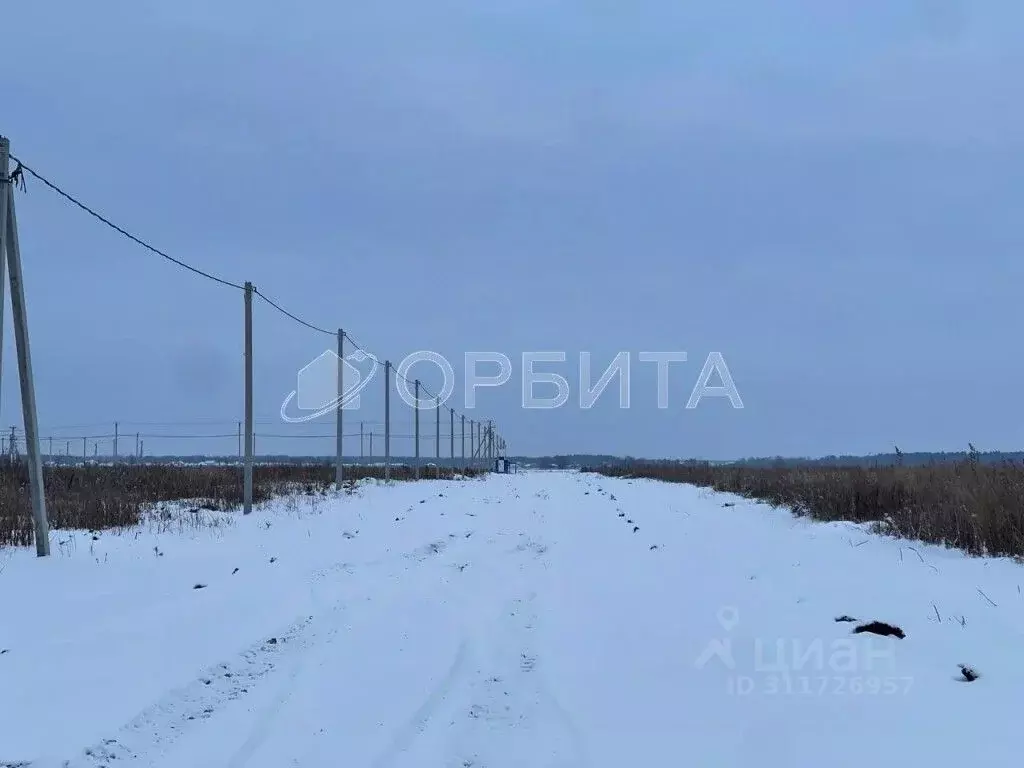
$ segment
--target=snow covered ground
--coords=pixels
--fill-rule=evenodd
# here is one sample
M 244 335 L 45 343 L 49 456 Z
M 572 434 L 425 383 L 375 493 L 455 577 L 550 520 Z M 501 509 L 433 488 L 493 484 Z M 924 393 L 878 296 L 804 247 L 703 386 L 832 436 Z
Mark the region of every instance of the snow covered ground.
M 185 768 L 511 768 L 682 766 L 1018 765 L 1018 703 L 1024 690 L 1024 570 L 1011 561 L 970 559 L 955 552 L 874 536 L 853 525 L 812 523 L 761 505 L 684 486 L 557 472 L 528 472 L 479 480 L 361 486 L 355 495 L 272 503 L 248 518 L 224 516 L 216 527 L 145 526 L 125 533 L 54 533 L 54 557 L 38 560 L 28 551 L 0 551 L 0 765 Z M 872 619 L 900 626 L 903 639 L 852 631 Z M 971 683 L 961 681 L 959 662 L 973 666 L 982 675 Z

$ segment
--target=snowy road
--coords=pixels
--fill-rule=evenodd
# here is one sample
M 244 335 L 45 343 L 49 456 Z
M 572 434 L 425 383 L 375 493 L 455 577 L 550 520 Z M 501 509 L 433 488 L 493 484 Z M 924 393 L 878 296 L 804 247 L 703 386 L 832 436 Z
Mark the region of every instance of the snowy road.
M 776 766 L 1016 765 L 1016 704 L 1024 687 L 1024 570 L 1006 560 L 971 560 L 953 552 L 871 536 L 856 526 L 813 524 L 762 506 L 688 487 L 539 471 L 476 481 L 364 486 L 353 496 L 275 504 L 223 527 L 161 531 L 156 523 L 125 534 L 55 534 L 54 557 L 42 562 L 23 552 L 0 554 L 0 765 L 150 768 L 631 768 L 635 766 Z M 851 631 L 871 619 L 900 625 L 904 639 Z M 974 665 L 983 676 L 972 683 L 959 682 L 958 662 Z

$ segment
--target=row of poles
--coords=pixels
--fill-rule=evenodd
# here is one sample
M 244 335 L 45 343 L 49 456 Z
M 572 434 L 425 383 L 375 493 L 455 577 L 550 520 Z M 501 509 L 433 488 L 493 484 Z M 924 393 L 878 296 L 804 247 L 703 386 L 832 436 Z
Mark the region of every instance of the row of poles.
M 48 441 L 48 450 L 45 454 L 49 457 L 60 455 L 71 457 L 71 445 L 81 440 L 83 458 L 88 458 L 88 441 L 92 440 L 93 458 L 99 458 L 99 445 L 109 440 L 113 443 L 110 458 L 115 462 L 119 460 L 118 443 L 119 439 L 124 436 L 119 431 L 119 422 L 114 422 L 114 431 L 113 435 L 92 436 L 88 435 L 76 436 L 71 438 L 63 437 L 56 438 L 52 436 L 39 438 L 40 442 Z M 17 434 L 17 428 L 12 426 L 9 438 L 5 436 L 0 436 L 0 454 L 17 453 L 17 446 L 21 441 Z M 135 433 L 135 451 L 133 458 L 142 458 L 144 450 L 144 441 L 141 433 Z M 55 439 L 65 442 L 65 454 L 54 454 L 53 444 Z M 239 441 L 242 434 L 239 429 Z
M 14 185 L 20 181 L 23 172 L 20 165 L 10 172 L 10 140 L 0 135 L 0 377 L 2 369 L 4 283 L 9 279 L 18 364 L 31 505 L 37 556 L 50 555 L 49 528 L 44 490 L 42 457 L 30 350 L 23 274 L 15 207 Z M 251 514 L 253 503 L 254 428 L 252 308 L 254 285 L 247 281 L 244 285 L 244 390 L 243 509 L 245 514 Z M 469 436 L 473 463 L 491 462 L 495 457 L 505 455 L 506 441 L 495 431 L 493 421 L 481 422 L 469 420 Z M 344 405 L 342 398 L 344 392 L 343 369 L 345 332 L 338 329 L 338 381 L 336 483 L 339 489 L 344 480 L 342 449 Z M 390 434 L 390 399 L 392 364 L 385 361 L 385 380 L 384 459 L 386 480 L 391 480 Z M 419 381 L 415 381 L 417 405 L 415 409 L 416 453 L 416 477 L 421 472 Z M 442 404 L 437 397 L 434 403 L 436 430 L 436 458 L 440 459 L 440 423 Z M 450 452 L 453 465 L 455 458 L 455 410 L 450 409 Z M 466 418 L 461 416 L 462 456 L 465 460 Z
M 244 440 L 243 471 L 243 514 L 250 514 L 252 510 L 252 493 L 254 453 L 253 340 L 252 313 L 254 285 L 247 281 L 244 285 L 245 359 Z M 471 419 L 469 423 L 470 459 L 474 465 L 484 462 L 488 467 L 497 456 L 504 456 L 507 445 L 503 437 L 495 432 L 493 421 L 484 422 Z M 344 398 L 345 392 L 344 369 L 346 332 L 342 329 L 337 329 L 337 388 L 335 478 L 336 487 L 340 488 L 344 481 L 343 443 L 344 431 Z M 442 405 L 440 397 L 433 398 L 432 409 L 421 408 L 421 383 L 417 379 L 414 383 L 414 431 L 415 449 L 414 466 L 416 477 L 420 476 L 422 464 L 421 449 L 420 414 L 424 410 L 433 410 L 435 414 L 435 459 L 441 460 L 441 419 Z M 392 364 L 387 359 L 384 363 L 384 470 L 386 482 L 391 480 L 391 410 Z M 455 457 L 455 410 L 448 407 L 450 424 L 450 458 L 454 467 Z M 466 417 L 460 413 L 461 437 L 461 458 L 466 461 Z
M 40 445 L 48 449 L 43 452 L 44 458 L 77 457 L 116 462 L 124 461 L 129 463 L 145 458 L 145 437 L 154 441 L 210 439 L 237 439 L 236 455 L 240 461 L 243 456 L 243 421 L 237 421 L 237 434 L 199 434 L 187 435 L 134 432 L 135 448 L 133 454 L 123 454 L 119 449 L 119 440 L 133 437 L 131 433 L 120 432 L 116 421 L 113 433 L 101 435 L 51 436 L 40 435 Z M 359 460 L 372 462 L 376 455 L 374 451 L 374 438 L 379 434 L 373 429 L 366 430 L 366 422 L 359 421 L 359 431 L 346 433 L 344 438 L 359 438 Z M 0 434 L 0 455 L 20 454 L 18 447 L 26 442 L 17 432 L 17 427 L 12 426 L 9 434 Z M 254 456 L 258 456 L 260 437 L 283 439 L 315 439 L 320 440 L 335 439 L 333 434 L 299 434 L 291 435 L 256 433 L 254 435 Z M 454 450 L 455 433 L 441 432 L 435 456 L 440 462 L 440 439 L 451 439 L 451 452 L 448 457 L 451 467 L 459 466 Z M 467 457 L 464 449 L 466 417 L 460 415 L 461 423 L 452 419 L 452 428 L 457 422 L 462 424 L 463 449 L 460 455 L 462 460 L 474 460 L 478 463 L 488 456 L 472 453 Z M 435 436 L 433 432 L 415 436 L 421 443 Z M 414 435 L 405 434 L 397 435 L 392 434 L 392 439 L 412 439 Z M 471 446 L 476 422 L 469 420 Z M 101 446 L 111 445 L 110 453 L 100 453 Z M 73 453 L 72 448 L 79 445 L 82 451 Z M 175 451 L 176 455 L 183 455 L 183 451 Z M 349 460 L 355 457 L 351 453 Z

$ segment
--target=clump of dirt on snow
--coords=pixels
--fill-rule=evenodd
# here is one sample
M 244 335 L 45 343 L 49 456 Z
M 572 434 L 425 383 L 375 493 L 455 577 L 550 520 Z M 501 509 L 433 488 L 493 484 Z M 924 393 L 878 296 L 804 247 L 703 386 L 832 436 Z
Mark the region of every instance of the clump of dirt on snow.
M 971 667 L 964 664 L 960 664 L 959 667 L 961 671 L 962 677 L 961 679 L 965 682 L 972 682 L 980 677 L 979 673 Z
M 863 633 L 867 632 L 884 636 L 894 636 L 904 640 L 905 636 L 904 631 L 899 627 L 882 622 L 877 621 L 873 621 L 869 623 L 857 626 L 853 631 L 855 633 Z

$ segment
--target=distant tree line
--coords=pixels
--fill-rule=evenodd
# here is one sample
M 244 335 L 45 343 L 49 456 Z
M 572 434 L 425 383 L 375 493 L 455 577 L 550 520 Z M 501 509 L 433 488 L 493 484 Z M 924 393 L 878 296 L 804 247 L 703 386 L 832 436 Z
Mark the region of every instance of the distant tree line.
M 723 465 L 759 468 L 830 467 L 925 466 L 961 462 L 968 459 L 980 464 L 1024 463 L 1024 451 L 1012 452 L 996 452 L 963 451 L 959 452 L 926 452 L 906 453 L 898 452 L 863 456 L 851 455 L 833 455 L 817 458 L 795 457 L 751 457 L 731 461 L 692 459 L 655 459 L 584 453 L 535 456 L 509 456 L 509 460 L 517 463 L 520 468 L 556 470 L 630 466 L 639 464 L 648 466 Z M 186 463 L 190 464 L 205 463 L 231 465 L 239 464 L 240 458 L 235 455 L 218 456 L 202 455 L 164 455 L 139 458 L 131 456 L 119 458 L 118 462 L 123 464 Z M 314 464 L 333 463 L 334 456 L 258 455 L 255 460 L 265 464 Z M 59 465 L 78 465 L 84 463 L 81 457 L 56 455 L 46 457 L 47 463 Z M 345 457 L 345 464 L 379 464 L 384 460 L 380 457 Z M 404 457 L 392 457 L 393 464 L 408 463 L 411 459 Z M 109 463 L 111 459 L 86 459 L 85 463 Z M 439 464 L 446 465 L 451 460 L 443 456 Z M 429 457 L 424 457 L 424 462 L 437 461 Z

